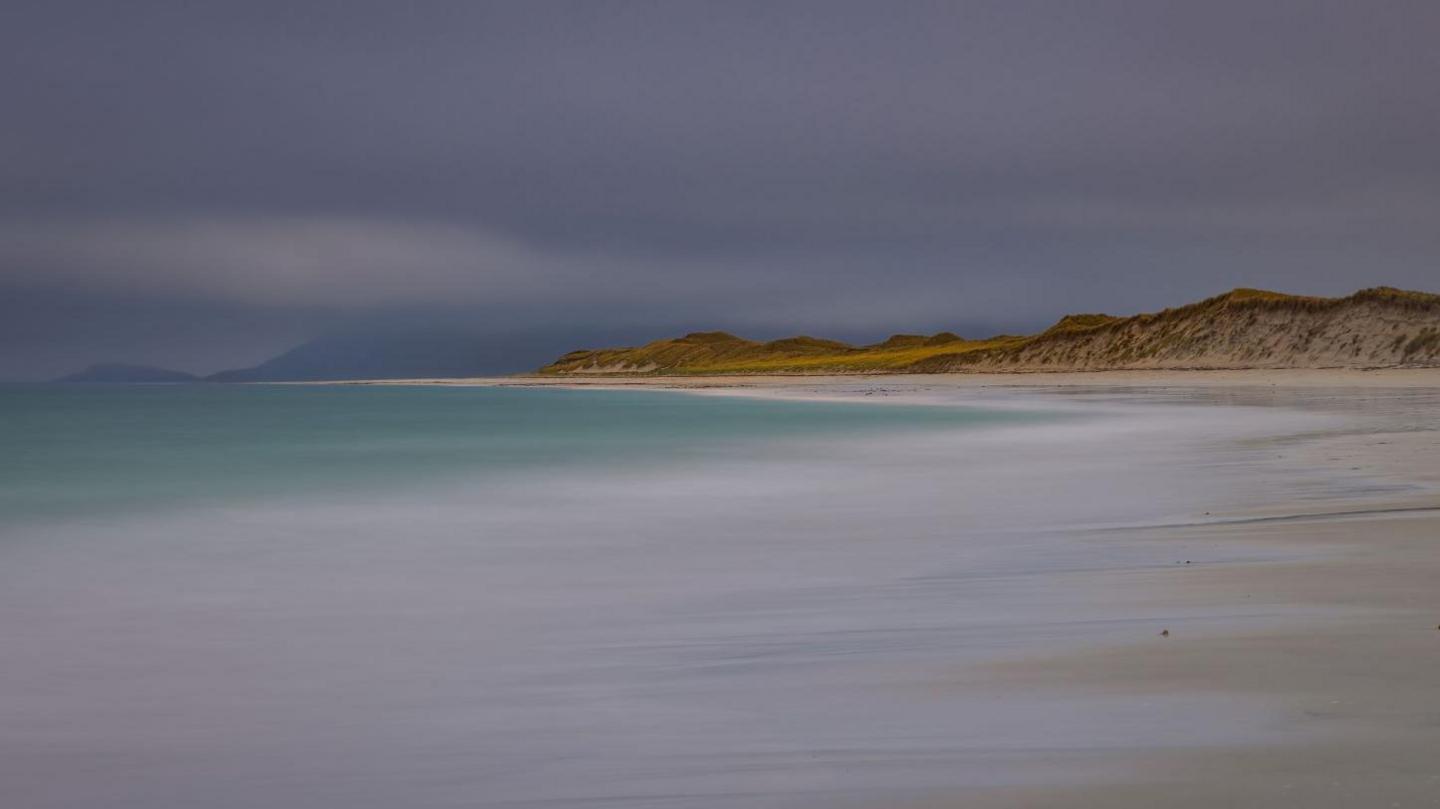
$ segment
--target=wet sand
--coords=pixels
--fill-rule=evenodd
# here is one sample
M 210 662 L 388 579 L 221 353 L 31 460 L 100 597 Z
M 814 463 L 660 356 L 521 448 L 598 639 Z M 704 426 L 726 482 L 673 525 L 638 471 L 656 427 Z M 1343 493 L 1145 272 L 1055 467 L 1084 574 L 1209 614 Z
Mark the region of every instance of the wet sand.
M 1234 604 L 1309 606 L 1317 615 L 1279 631 L 1210 633 L 1167 624 L 1168 635 L 1141 644 L 1014 661 L 956 673 L 954 686 L 1006 693 L 1057 690 L 1105 695 L 1145 695 L 1162 712 L 1168 696 L 1199 691 L 1257 698 L 1276 710 L 1274 730 L 1294 738 L 1287 743 L 1149 752 L 1142 748 L 1057 752 L 1056 759 L 1083 758 L 1094 768 L 1117 764 L 1128 772 L 1121 778 L 1062 789 L 991 791 L 942 799 L 934 806 L 1135 807 L 1294 806 L 1440 806 L 1440 586 L 1440 518 L 1432 513 L 1413 513 L 1238 525 L 1177 532 L 1177 536 L 1202 546 L 1236 541 L 1286 543 L 1327 551 L 1324 559 L 1302 562 L 1179 567 L 1173 570 L 1132 574 L 1113 584 L 1133 599 L 1137 613 Z

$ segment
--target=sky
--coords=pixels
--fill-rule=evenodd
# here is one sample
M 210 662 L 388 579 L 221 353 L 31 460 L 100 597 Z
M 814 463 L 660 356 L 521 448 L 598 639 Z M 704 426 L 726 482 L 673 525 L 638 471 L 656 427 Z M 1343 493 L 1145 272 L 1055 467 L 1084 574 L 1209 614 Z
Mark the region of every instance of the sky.
M 1151 311 L 1246 285 L 1330 296 L 1377 284 L 1440 291 L 1440 5 L 1433 2 L 1104 2 L 845 2 L 636 2 L 285 0 L 83 2 L 7 0 L 0 20 L 0 379 L 45 378 L 98 360 L 152 363 L 197 372 L 250 365 L 316 335 L 431 324 L 464 327 L 536 365 L 550 352 L 720 328 L 762 338 L 804 333 L 858 341 L 943 328 L 970 336 L 1039 329 L 1068 311 Z

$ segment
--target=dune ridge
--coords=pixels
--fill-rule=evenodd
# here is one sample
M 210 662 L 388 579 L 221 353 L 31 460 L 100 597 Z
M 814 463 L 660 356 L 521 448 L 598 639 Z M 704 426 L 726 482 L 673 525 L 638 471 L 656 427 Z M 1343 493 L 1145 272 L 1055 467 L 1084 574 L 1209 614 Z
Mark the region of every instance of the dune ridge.
M 947 373 L 1013 371 L 1081 371 L 1135 369 L 1358 368 L 1440 366 L 1440 295 L 1377 286 L 1340 298 L 1309 297 L 1243 288 L 1184 306 L 1125 317 L 1094 313 L 1067 315 L 1045 331 L 1032 335 L 1002 335 L 970 341 L 947 331 L 934 335 L 898 334 L 873 345 L 856 346 L 806 335 L 760 343 L 723 332 L 697 332 L 636 347 L 572 351 L 538 370 L 541 375 L 679 375 L 797 373 Z

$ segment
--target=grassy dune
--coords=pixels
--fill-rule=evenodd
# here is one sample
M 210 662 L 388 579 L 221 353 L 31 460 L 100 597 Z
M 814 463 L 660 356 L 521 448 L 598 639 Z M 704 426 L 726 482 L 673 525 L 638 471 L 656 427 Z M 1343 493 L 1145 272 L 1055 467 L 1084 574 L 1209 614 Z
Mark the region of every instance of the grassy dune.
M 1067 315 L 1041 334 L 968 340 L 947 332 L 934 335 L 898 334 L 874 345 L 857 346 L 806 336 L 763 342 L 751 341 L 723 332 L 698 332 L 637 347 L 573 351 L 538 371 L 544 375 L 659 375 L 900 372 L 955 372 L 971 370 L 1086 370 L 1121 368 L 1361 367 L 1440 364 L 1440 295 L 1385 288 L 1366 289 L 1344 298 L 1305 297 L 1245 288 L 1181 307 L 1128 317 L 1093 314 Z
M 721 332 L 707 332 L 654 342 L 640 347 L 571 352 L 540 371 L 547 374 L 584 373 L 746 374 L 751 373 L 855 372 L 903 370 L 926 360 L 1012 345 L 1028 338 L 1021 337 L 1001 337 L 984 340 L 965 340 L 946 333 L 933 336 L 897 335 L 879 344 L 861 347 L 803 336 L 768 342 L 751 341 Z

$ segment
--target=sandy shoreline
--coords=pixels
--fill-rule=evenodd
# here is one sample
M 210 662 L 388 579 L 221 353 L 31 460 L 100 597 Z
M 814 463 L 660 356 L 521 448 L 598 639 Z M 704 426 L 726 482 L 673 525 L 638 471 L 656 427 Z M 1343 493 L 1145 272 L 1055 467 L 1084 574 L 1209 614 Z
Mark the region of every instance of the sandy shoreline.
M 490 377 L 353 380 L 301 384 L 436 385 L 455 386 L 543 386 L 620 388 L 639 387 L 687 389 L 794 389 L 843 387 L 847 386 L 872 387 L 889 384 L 954 389 L 997 387 L 1232 387 L 1236 386 L 1369 388 L 1373 387 L 1440 388 L 1440 367 L 1360 370 L 1344 369 L 1128 370 L 1083 372 L 938 374 L 759 375 L 691 376 L 543 376 L 523 375 Z
M 939 687 L 1013 697 L 1058 691 L 1154 700 L 1158 712 L 1172 696 L 1205 691 L 1261 702 L 1275 712 L 1282 743 L 1154 750 L 1141 745 L 1033 753 L 1036 766 L 1097 774 L 1062 789 L 1033 787 L 917 797 L 900 795 L 879 805 L 897 807 L 1440 806 L 1440 590 L 1440 441 L 1440 369 L 1392 369 L 1372 371 L 1323 370 L 785 377 L 534 378 L 384 381 L 367 384 L 406 384 L 655 388 L 766 397 L 944 399 L 991 389 L 1050 389 L 1054 395 L 1170 394 L 1215 404 L 1273 405 L 1342 415 L 1344 429 L 1286 437 L 1275 448 L 1294 469 L 1342 470 L 1376 481 L 1375 495 L 1340 505 L 1317 500 L 1269 503 L 1247 515 L 1286 519 L 1242 520 L 1156 530 L 1153 538 L 1197 548 L 1260 544 L 1300 551 L 1293 561 L 1179 565 L 1175 569 L 1096 573 L 1094 583 L 1124 601 L 1132 614 L 1162 616 L 1186 609 L 1252 606 L 1258 615 L 1301 606 L 1316 618 L 1247 628 L 1243 619 L 1224 632 L 1173 626 L 1169 635 L 1126 646 L 1107 646 L 956 671 Z M 858 799 L 841 805 L 876 806 L 874 800 Z
M 1164 529 L 1164 537 L 1192 547 L 1256 542 L 1305 550 L 1302 561 L 1183 565 L 1171 570 L 1096 574 L 1100 584 L 1123 596 L 1135 615 L 1163 615 L 1185 608 L 1253 605 L 1257 612 L 1301 606 L 1328 617 L 1255 632 L 1244 628 L 1218 633 L 1170 626 L 1171 635 L 1128 646 L 1111 646 L 958 671 L 947 687 L 1011 696 L 1062 690 L 1096 695 L 1153 698 L 1161 711 L 1168 696 L 1203 691 L 1259 700 L 1274 710 L 1288 743 L 1152 750 L 1142 746 L 1035 753 L 1035 765 L 1099 773 L 1128 772 L 1062 788 L 1019 788 L 886 801 L 889 807 L 1440 806 L 1440 601 L 1440 515 L 1434 487 L 1440 478 L 1440 369 L 1405 369 L 1376 371 L 1297 371 L 1135 372 L 926 376 L 589 379 L 520 378 L 434 382 L 451 384 L 655 387 L 751 395 L 831 398 L 870 394 L 897 396 L 999 388 L 1208 390 L 1200 397 L 1236 395 L 1254 404 L 1254 388 L 1275 388 L 1276 404 L 1347 414 L 1352 428 L 1289 440 L 1295 464 L 1362 472 L 1397 488 L 1367 499 L 1357 515 L 1323 517 L 1339 508 L 1323 501 L 1269 504 L 1260 514 L 1300 518 Z M 875 807 L 870 800 L 844 804 Z

